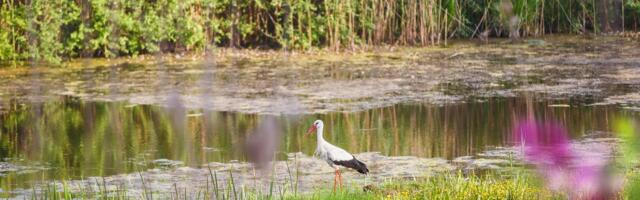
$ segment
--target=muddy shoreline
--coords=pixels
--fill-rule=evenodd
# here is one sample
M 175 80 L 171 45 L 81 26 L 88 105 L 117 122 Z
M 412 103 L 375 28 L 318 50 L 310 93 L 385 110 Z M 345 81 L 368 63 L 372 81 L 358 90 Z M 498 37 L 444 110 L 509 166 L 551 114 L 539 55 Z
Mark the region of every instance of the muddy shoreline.
M 172 164 L 137 173 L 125 174 L 103 177 L 88 177 L 82 180 L 55 181 L 38 185 L 33 189 L 18 189 L 10 192 L 15 199 L 29 198 L 34 193 L 40 193 L 55 186 L 61 192 L 65 187 L 71 192 L 83 192 L 89 194 L 104 193 L 114 195 L 126 188 L 127 196 L 132 197 L 142 197 L 146 193 L 153 192 L 156 197 L 170 197 L 175 190 L 182 191 L 192 194 L 213 188 L 213 177 L 216 177 L 219 187 L 229 187 L 230 178 L 233 177 L 233 183 L 237 190 L 241 190 L 268 193 L 273 182 L 275 191 L 294 190 L 301 194 L 309 193 L 321 189 L 328 189 L 332 184 L 334 171 L 325 162 L 298 152 L 288 154 L 289 159 L 275 162 L 267 169 L 256 169 L 251 163 L 239 162 L 223 163 L 213 162 L 196 168 L 182 166 L 178 160 Z M 458 157 L 452 160 L 448 160 L 441 158 L 423 158 L 411 156 L 398 156 L 394 157 L 384 156 L 376 152 L 354 154 L 358 159 L 368 164 L 371 173 L 365 176 L 351 170 L 343 170 L 345 184 L 358 188 L 370 184 L 378 184 L 390 180 L 415 179 L 426 178 L 445 173 L 451 173 L 461 170 L 465 173 L 481 170 L 509 170 L 513 167 L 522 167 L 522 156 L 519 147 L 496 147 L 475 155 Z M 614 138 L 585 138 L 572 142 L 571 149 L 580 157 L 611 160 L 615 157 L 616 147 L 619 140 Z M 172 163 L 169 159 L 157 162 Z

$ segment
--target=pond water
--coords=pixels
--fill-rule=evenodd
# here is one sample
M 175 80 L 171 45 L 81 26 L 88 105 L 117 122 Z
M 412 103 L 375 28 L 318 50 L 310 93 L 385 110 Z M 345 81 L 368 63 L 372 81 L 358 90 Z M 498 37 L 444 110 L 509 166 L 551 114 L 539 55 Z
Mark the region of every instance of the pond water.
M 82 60 L 70 62 L 68 67 L 47 67 L 32 63 L 27 67 L 0 67 L 0 159 L 0 186 L 4 192 L 54 180 L 77 180 L 96 176 L 107 177 L 178 166 L 199 168 L 210 163 L 242 163 L 247 160 L 244 149 L 246 141 L 254 135 L 256 127 L 268 118 L 274 118 L 279 131 L 273 137 L 279 142 L 277 160 L 288 160 L 296 151 L 310 156 L 315 148 L 315 138 L 303 136 L 313 120 L 324 119 L 327 140 L 367 159 L 386 159 L 394 162 L 422 158 L 443 158 L 439 160 L 421 160 L 450 166 L 452 160 L 464 156 L 472 156 L 492 148 L 510 146 L 511 127 L 515 121 L 532 113 L 540 120 L 556 120 L 567 126 L 572 138 L 580 140 L 586 137 L 611 137 L 612 123 L 619 118 L 632 118 L 639 122 L 640 83 L 640 42 L 608 37 L 594 38 L 556 36 L 536 40 L 516 42 L 496 41 L 489 44 L 459 42 L 447 47 L 415 48 L 340 55 L 300 55 L 275 53 L 230 55 L 223 53 L 209 57 L 192 57 L 168 58 L 162 55 L 148 57 L 110 60 Z M 389 163 L 380 162 L 372 169 L 388 167 Z M 372 177 L 385 178 L 393 175 L 373 173 Z M 408 170 L 420 171 L 422 164 Z M 188 176 L 202 176 L 202 171 Z
M 0 179 L 0 183 L 5 190 L 29 187 L 37 181 L 79 179 L 95 176 L 105 176 L 142 171 L 159 166 L 156 160 L 161 159 L 180 161 L 186 166 L 197 167 L 210 162 L 246 161 L 243 149 L 246 139 L 266 115 L 215 111 L 189 110 L 181 112 L 158 106 L 148 105 L 134 105 L 123 102 L 85 102 L 73 97 L 59 97 L 41 104 L 13 105 L 10 111 L 0 115 L 3 125 L 1 130 L 0 156 L 28 166 L 38 166 L 46 169 L 5 173 Z M 310 115 L 281 115 L 276 118 L 282 129 L 279 159 L 285 159 L 288 152 L 302 152 L 310 156 L 315 148 L 315 137 L 304 137 L 305 131 L 315 118 L 324 120 L 326 128 L 325 139 L 354 153 L 377 152 L 389 156 L 441 157 L 450 160 L 457 157 L 476 154 L 490 147 L 510 145 L 510 128 L 514 120 L 527 115 L 527 100 L 523 97 L 512 98 L 492 98 L 476 99 L 470 103 L 462 103 L 442 105 L 422 104 L 402 104 L 355 112 L 334 112 Z M 590 106 L 583 103 L 559 100 L 542 100 L 531 103 L 539 119 L 554 119 L 566 124 L 573 138 L 581 138 L 587 135 L 608 136 L 613 119 L 621 117 L 639 117 L 633 112 L 609 105 Z

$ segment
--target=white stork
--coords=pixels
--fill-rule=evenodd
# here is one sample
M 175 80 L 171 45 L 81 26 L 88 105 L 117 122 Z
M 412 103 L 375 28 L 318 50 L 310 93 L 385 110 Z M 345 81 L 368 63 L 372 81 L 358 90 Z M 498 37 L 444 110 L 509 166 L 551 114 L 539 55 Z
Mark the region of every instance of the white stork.
M 331 167 L 335 169 L 334 184 L 333 189 L 335 193 L 336 183 L 339 183 L 340 187 L 342 187 L 342 177 L 339 170 L 339 166 L 341 166 L 354 169 L 363 174 L 367 174 L 369 171 L 364 163 L 356 159 L 353 155 L 342 149 L 325 141 L 323 137 L 323 121 L 317 119 L 307 131 L 307 135 L 310 135 L 315 129 L 317 136 L 317 145 L 315 155 L 320 158 L 327 162 Z

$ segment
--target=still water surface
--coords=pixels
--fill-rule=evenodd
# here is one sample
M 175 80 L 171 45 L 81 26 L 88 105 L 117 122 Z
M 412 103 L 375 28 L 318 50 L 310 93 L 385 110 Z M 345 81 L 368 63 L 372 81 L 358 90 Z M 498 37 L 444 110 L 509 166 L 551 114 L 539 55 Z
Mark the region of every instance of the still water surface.
M 58 97 L 40 104 L 26 104 L 12 103 L 7 112 L 0 114 L 0 157 L 23 165 L 44 167 L 50 169 L 27 173 L 5 173 L 0 179 L 0 184 L 5 191 L 17 188 L 28 188 L 38 181 L 68 179 L 79 179 L 92 176 L 105 176 L 139 171 L 155 167 L 152 160 L 163 159 L 182 161 L 185 165 L 197 167 L 209 162 L 246 161 L 242 148 L 247 138 L 265 116 L 259 114 L 179 109 L 148 105 L 134 105 L 123 102 L 86 102 L 73 97 Z M 440 105 L 424 104 L 402 104 L 355 112 L 333 112 L 322 114 L 276 117 L 283 129 L 279 158 L 283 159 L 286 152 L 302 152 L 310 156 L 315 148 L 315 138 L 303 135 L 314 119 L 325 120 L 325 139 L 354 153 L 365 152 L 380 152 L 385 155 L 394 156 L 410 155 L 424 157 L 442 157 L 448 159 L 478 153 L 492 147 L 510 145 L 510 128 L 513 122 L 527 114 L 527 101 L 522 97 L 512 98 L 493 98 L 475 99 L 462 103 Z M 610 131 L 613 120 L 619 117 L 630 117 L 639 118 L 637 113 L 606 105 L 594 106 L 568 100 L 536 100 L 531 104 L 536 117 L 542 120 L 557 120 L 566 125 L 573 139 Z

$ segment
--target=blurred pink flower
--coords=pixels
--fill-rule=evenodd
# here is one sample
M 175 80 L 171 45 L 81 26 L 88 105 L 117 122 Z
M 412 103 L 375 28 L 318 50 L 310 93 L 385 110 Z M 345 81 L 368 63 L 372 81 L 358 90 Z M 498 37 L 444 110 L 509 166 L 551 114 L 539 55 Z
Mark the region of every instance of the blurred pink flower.
M 565 127 L 556 122 L 538 122 L 532 119 L 528 119 L 517 122 L 513 128 L 513 137 L 516 144 L 521 147 L 525 162 L 534 165 L 546 183 L 547 187 L 555 191 L 564 192 L 568 195 L 569 199 L 587 199 L 591 200 L 602 199 L 615 199 L 615 194 L 611 188 L 611 179 L 606 170 L 608 159 L 578 152 L 572 150 L 572 146 Z
M 538 165 L 543 165 L 547 167 L 567 167 L 569 164 L 567 159 L 572 157 L 572 153 L 570 149 L 570 145 L 566 130 L 561 126 L 555 123 L 550 122 L 544 123 L 538 123 L 534 120 L 525 120 L 516 124 L 513 131 L 515 142 L 524 148 L 524 155 L 527 162 Z

